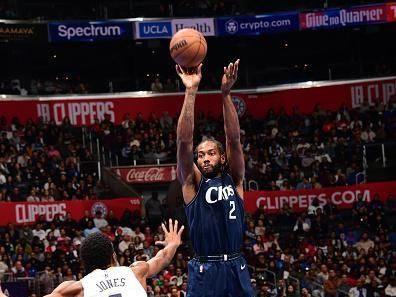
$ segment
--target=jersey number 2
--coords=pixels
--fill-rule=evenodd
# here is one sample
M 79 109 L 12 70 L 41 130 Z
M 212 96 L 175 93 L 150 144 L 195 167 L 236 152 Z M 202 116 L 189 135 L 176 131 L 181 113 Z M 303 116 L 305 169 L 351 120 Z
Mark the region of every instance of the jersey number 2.
M 231 208 L 229 214 L 229 219 L 236 219 L 236 215 L 234 215 L 235 209 L 236 209 L 235 202 L 236 201 L 230 201 L 230 206 Z

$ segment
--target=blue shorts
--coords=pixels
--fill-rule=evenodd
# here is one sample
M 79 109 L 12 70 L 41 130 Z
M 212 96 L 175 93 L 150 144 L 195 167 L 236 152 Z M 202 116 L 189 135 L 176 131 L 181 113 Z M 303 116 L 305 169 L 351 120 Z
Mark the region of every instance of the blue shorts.
M 242 256 L 238 258 L 230 261 L 209 262 L 199 262 L 198 260 L 194 259 L 188 262 L 188 286 L 187 297 L 251 297 L 255 296 L 246 262 Z

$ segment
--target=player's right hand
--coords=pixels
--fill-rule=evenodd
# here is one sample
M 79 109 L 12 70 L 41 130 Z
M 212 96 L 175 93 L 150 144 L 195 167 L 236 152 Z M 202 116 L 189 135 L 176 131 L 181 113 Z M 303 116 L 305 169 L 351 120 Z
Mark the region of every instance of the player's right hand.
M 190 71 L 186 71 L 188 70 L 182 68 L 180 65 L 176 65 L 176 71 L 186 88 L 187 89 L 197 90 L 202 77 L 202 73 L 201 71 L 202 67 L 202 63 L 194 69 Z
M 155 244 L 157 245 L 161 245 L 166 246 L 170 244 L 174 244 L 178 246 L 181 244 L 181 235 L 184 229 L 184 225 L 183 224 L 179 230 L 178 229 L 178 222 L 176 219 L 174 223 L 173 223 L 172 219 L 169 219 L 169 232 L 163 222 L 161 226 L 164 232 L 165 237 L 163 241 L 156 241 Z

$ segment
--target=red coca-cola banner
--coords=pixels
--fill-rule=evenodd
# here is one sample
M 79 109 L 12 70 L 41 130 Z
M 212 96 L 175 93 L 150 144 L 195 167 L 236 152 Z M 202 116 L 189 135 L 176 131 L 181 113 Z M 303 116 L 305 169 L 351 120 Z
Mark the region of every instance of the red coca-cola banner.
M 50 97 L 13 99 L 7 95 L 5 99 L 0 99 L 1 116 L 5 117 L 9 124 L 12 118 L 16 116 L 23 122 L 30 118 L 34 120 L 41 116 L 46 121 L 53 119 L 59 124 L 66 115 L 70 118 L 71 122 L 76 125 L 92 125 L 96 118 L 102 120 L 107 115 L 109 119 L 117 124 L 121 123 L 126 113 L 130 113 L 133 118 L 139 111 L 147 118 L 153 112 L 160 116 L 164 111 L 168 111 L 170 115 L 174 116 L 180 112 L 184 98 L 184 94 L 156 95 L 140 95 L 140 93 L 134 93 L 131 95 L 83 96 Z M 396 76 L 388 78 L 333 82 L 310 82 L 249 90 L 241 90 L 233 93 L 233 100 L 239 115 L 250 114 L 256 118 L 263 117 L 270 107 L 276 109 L 285 108 L 286 112 L 291 112 L 294 106 L 298 106 L 301 112 L 306 113 L 311 112 L 316 104 L 320 104 L 323 109 L 338 110 L 344 104 L 350 108 L 355 108 L 366 102 L 372 104 L 378 101 L 386 103 L 396 94 Z M 222 115 L 222 108 L 221 95 L 217 93 L 198 93 L 195 112 L 209 113 L 216 117 Z
M 344 209 L 351 208 L 353 204 L 357 199 L 358 195 L 362 195 L 364 200 L 369 202 L 372 201 L 375 194 L 379 194 L 381 201 L 386 202 L 390 195 L 396 196 L 396 181 L 392 182 L 372 183 L 363 184 L 352 186 L 328 188 L 307 190 L 298 190 L 266 192 L 262 191 L 248 192 L 245 193 L 245 207 L 247 212 L 253 213 L 261 204 L 268 213 L 278 213 L 284 203 L 288 203 L 292 207 L 294 211 L 299 212 L 306 210 L 311 203 L 312 200 L 317 197 L 322 205 L 326 204 L 328 198 L 340 209 Z
M 113 172 L 122 178 L 122 180 L 130 184 L 136 184 L 159 183 L 163 183 L 170 182 L 176 179 L 176 165 L 169 165 L 165 166 L 146 166 L 124 167 L 112 167 Z
M 84 215 L 84 210 L 89 210 L 93 217 L 99 209 L 105 217 L 111 209 L 114 213 L 115 217 L 121 218 L 125 210 L 140 211 L 141 205 L 141 198 L 117 198 L 119 199 L 105 200 L 90 200 L 62 201 L 30 203 L 31 202 L 0 202 L 0 208 L 1 212 L 0 221 L 0 226 L 4 226 L 10 223 L 19 225 L 20 224 L 32 224 L 36 222 L 37 218 L 41 215 L 43 215 L 46 221 L 52 221 L 55 215 L 59 215 L 61 217 L 65 217 L 66 213 L 70 212 L 73 219 L 80 220 Z

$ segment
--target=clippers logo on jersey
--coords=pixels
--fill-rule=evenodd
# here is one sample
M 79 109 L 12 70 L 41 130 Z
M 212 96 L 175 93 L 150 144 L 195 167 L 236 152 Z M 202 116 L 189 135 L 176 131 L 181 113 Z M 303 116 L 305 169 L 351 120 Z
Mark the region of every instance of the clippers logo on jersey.
M 210 204 L 216 203 L 216 202 L 224 200 L 228 200 L 231 195 L 232 197 L 235 193 L 233 186 L 229 185 L 225 187 L 220 186 L 218 187 L 212 187 L 208 188 L 205 195 L 206 201 Z

